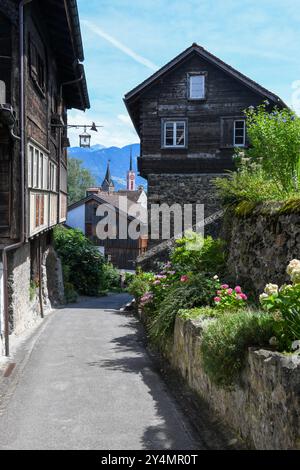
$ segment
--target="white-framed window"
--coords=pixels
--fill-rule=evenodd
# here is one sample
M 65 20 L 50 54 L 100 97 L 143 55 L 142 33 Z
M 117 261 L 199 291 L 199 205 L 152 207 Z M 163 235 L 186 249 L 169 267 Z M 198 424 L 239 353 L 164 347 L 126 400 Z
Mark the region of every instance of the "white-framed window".
M 182 148 L 186 147 L 186 121 L 172 121 L 166 120 L 163 125 L 163 146 L 166 148 Z
M 244 147 L 246 142 L 246 125 L 245 120 L 235 120 L 234 123 L 234 141 L 233 143 L 235 147 Z
M 43 188 L 44 190 L 48 190 L 48 186 L 49 184 L 48 179 L 49 167 L 48 156 L 44 155 L 43 156 Z
M 6 85 L 4 81 L 2 80 L 0 80 L 0 104 L 5 104 L 6 102 Z
M 206 74 L 190 74 L 189 77 L 189 99 L 196 100 L 206 99 L 205 98 L 205 88 L 206 84 L 205 82 L 206 78 Z
M 33 168 L 34 152 L 34 148 L 30 145 L 29 144 L 28 157 L 28 187 L 31 188 L 33 184 Z
M 49 187 L 50 191 L 55 192 L 57 192 L 57 165 L 52 162 L 50 162 L 50 182 Z

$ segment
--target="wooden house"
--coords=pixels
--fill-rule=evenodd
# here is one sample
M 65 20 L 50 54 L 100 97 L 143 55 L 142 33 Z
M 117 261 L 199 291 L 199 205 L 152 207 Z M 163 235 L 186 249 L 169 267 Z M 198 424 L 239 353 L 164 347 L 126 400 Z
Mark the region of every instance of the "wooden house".
M 25 1 L 1 0 L 0 5 L 0 253 L 2 261 L 0 267 L 2 272 L 0 292 L 1 320 L 0 328 L 7 354 L 9 333 L 17 334 L 32 324 L 38 316 L 43 314 L 50 302 L 60 297 L 55 258 L 52 242 L 52 230 L 55 225 L 66 220 L 67 208 L 67 150 L 68 142 L 66 129 L 68 108 L 84 110 L 90 107 L 83 63 L 84 57 L 76 0 L 29 0 Z
M 68 207 L 68 213 L 66 225 L 71 228 L 79 229 L 96 245 L 107 261 L 111 262 L 114 266 L 120 269 L 131 270 L 135 269 L 137 258 L 146 252 L 148 244 L 148 237 L 142 234 L 133 239 L 130 235 L 129 228 L 143 210 L 146 215 L 147 207 L 147 197 L 143 187 L 135 188 L 135 173 L 132 166 L 132 160 L 131 158 L 129 171 L 127 173 L 127 189 L 117 191 L 111 176 L 109 164 L 103 181 L 101 187 L 91 188 L 87 189 L 85 198 L 75 203 Z M 101 223 L 110 211 L 112 212 L 111 223 L 106 227 L 107 236 L 102 237 L 98 231 L 98 224 Z M 137 227 L 138 231 L 142 232 L 142 228 Z M 99 207 L 103 209 L 99 215 Z
M 141 141 L 141 154 L 138 160 L 138 168 L 141 176 L 148 180 L 148 206 L 165 203 L 170 206 L 174 204 L 204 204 L 205 219 L 221 208 L 212 181 L 216 176 L 225 176 L 227 170 L 234 170 L 233 156 L 235 147 L 242 148 L 247 146 L 247 140 L 244 110 L 250 106 L 257 106 L 267 99 L 270 108 L 285 106 L 280 98 L 210 53 L 195 43 L 127 94 L 124 99 L 127 109 Z M 218 222 L 205 227 L 206 233 L 218 234 Z M 158 242 L 149 236 L 150 245 Z

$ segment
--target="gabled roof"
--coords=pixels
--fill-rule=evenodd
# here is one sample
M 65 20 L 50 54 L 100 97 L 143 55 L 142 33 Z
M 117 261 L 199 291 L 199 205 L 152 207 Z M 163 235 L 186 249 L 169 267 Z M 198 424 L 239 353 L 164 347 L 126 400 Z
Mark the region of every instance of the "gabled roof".
M 124 194 L 120 194 L 116 192 L 112 193 L 101 192 L 100 195 L 92 194 L 69 206 L 68 208 L 68 212 L 89 202 L 93 200 L 99 204 L 109 204 L 116 208 L 117 212 L 121 214 L 126 215 L 132 221 L 133 217 L 125 213 L 119 206 L 119 197 L 122 196 L 124 197 Z M 136 201 L 128 198 L 127 199 L 127 204 L 128 210 Z
M 141 95 L 145 92 L 159 80 L 163 76 L 176 68 L 190 56 L 193 54 L 197 54 L 202 58 L 206 60 L 242 83 L 256 93 L 278 105 L 286 107 L 286 104 L 275 94 L 260 85 L 251 79 L 235 69 L 203 48 L 203 47 L 195 43 L 192 44 L 192 45 L 140 84 L 125 95 L 124 100 L 126 106 L 138 133 L 139 133 L 138 124 L 134 115 L 132 107 L 133 103 L 137 101 Z

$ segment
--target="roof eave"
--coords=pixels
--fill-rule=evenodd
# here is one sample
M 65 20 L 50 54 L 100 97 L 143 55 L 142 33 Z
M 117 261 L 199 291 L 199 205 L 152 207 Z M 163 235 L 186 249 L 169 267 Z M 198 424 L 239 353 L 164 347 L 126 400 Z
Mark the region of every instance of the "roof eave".
M 223 71 L 233 76 L 242 83 L 258 93 L 262 96 L 267 97 L 275 103 L 287 107 L 287 105 L 276 95 L 255 82 L 230 66 L 207 51 L 202 47 L 198 45 L 192 45 L 144 81 L 125 95 L 124 100 L 129 113 L 131 115 L 129 108 L 129 104 L 137 100 L 143 91 L 155 83 L 157 79 L 164 75 L 176 67 L 189 56 L 192 52 L 196 52 L 207 60 L 212 63 Z

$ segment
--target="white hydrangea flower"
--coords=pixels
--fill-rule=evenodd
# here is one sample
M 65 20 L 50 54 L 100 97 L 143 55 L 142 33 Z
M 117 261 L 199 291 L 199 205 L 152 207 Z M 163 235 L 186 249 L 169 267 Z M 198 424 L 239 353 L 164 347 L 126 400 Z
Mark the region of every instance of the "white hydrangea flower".
M 269 296 L 276 294 L 278 294 L 279 287 L 277 286 L 279 285 L 273 284 L 267 284 L 265 288 L 264 292 Z
M 292 273 L 295 269 L 300 270 L 300 260 L 294 259 L 289 264 L 287 268 L 287 273 L 290 277 L 292 274 Z
M 216 275 L 213 277 L 214 280 L 218 280 L 219 279 L 218 275 Z
M 269 298 L 269 295 L 265 293 L 262 293 L 259 298 L 261 303 L 262 302 L 264 301 L 264 300 Z
M 300 282 L 300 267 L 298 268 L 293 270 L 291 274 L 291 279 L 294 285 L 295 284 L 299 284 Z

